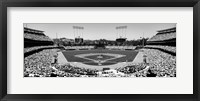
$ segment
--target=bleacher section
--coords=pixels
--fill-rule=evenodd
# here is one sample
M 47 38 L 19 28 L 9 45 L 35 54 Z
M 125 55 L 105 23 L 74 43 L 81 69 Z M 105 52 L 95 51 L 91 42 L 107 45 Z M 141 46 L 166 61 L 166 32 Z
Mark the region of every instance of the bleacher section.
M 175 53 L 176 53 L 176 47 L 169 46 L 165 46 L 155 45 L 148 45 L 144 47 L 148 47 L 151 48 L 149 47 L 154 48 L 158 48 L 168 51 Z
M 133 50 L 137 47 L 135 46 L 106 46 L 106 49 L 113 50 Z
M 53 41 L 47 36 L 39 35 L 27 33 L 24 33 L 24 38 L 34 40 L 47 41 Z
M 166 29 L 157 31 L 158 33 L 154 36 L 148 40 L 147 39 L 147 44 L 150 45 L 165 45 L 172 46 L 176 46 L 176 27 L 174 27 L 172 28 Z
M 67 50 L 87 50 L 94 49 L 94 46 L 65 46 L 64 48 Z
M 53 40 L 52 40 L 47 36 L 44 34 L 44 31 L 33 29 L 25 27 L 24 28 L 24 48 L 36 46 L 42 46 L 51 45 L 55 44 L 53 42 Z
M 54 46 L 54 44 L 53 40 L 52 40 L 47 36 L 44 34 L 44 31 L 33 29 L 25 27 L 24 28 L 24 57 L 28 56 L 37 52 L 41 51 L 45 49 L 49 49 L 56 48 L 56 46 Z
M 153 49 L 157 49 L 165 52 L 170 54 L 174 56 L 176 55 L 176 27 L 171 28 L 157 31 L 158 33 L 154 36 L 148 40 L 147 41 L 147 45 L 143 47 L 146 48 Z

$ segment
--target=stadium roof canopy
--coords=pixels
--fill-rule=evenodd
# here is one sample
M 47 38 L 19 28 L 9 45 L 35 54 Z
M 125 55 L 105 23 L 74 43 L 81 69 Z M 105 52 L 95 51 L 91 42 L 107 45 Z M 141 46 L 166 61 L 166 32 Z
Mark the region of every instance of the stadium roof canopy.
M 176 27 L 172 27 L 174 28 L 163 29 L 165 30 L 160 30 L 156 31 L 159 32 L 156 34 L 163 34 L 176 32 Z
M 32 33 L 42 35 L 44 35 L 44 31 L 34 29 L 30 28 L 24 27 L 24 31 L 29 32 L 27 33 Z

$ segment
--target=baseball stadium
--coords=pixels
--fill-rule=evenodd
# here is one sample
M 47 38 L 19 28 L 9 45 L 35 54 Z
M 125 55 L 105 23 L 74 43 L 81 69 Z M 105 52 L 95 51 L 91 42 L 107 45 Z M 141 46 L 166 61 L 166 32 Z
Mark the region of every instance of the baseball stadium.
M 83 32 L 86 28 L 82 26 L 71 26 L 72 30 L 74 30 L 74 39 L 66 38 L 57 38 L 52 39 L 46 35 L 44 30 L 37 29 L 24 26 L 24 77 L 176 77 L 176 27 L 167 28 L 163 29 L 157 29 L 153 36 L 146 38 L 142 37 L 136 40 L 127 40 L 126 31 L 129 27 L 125 25 L 115 27 L 116 32 L 117 36 L 115 40 L 102 39 L 94 40 L 91 39 L 89 40 L 84 39 Z

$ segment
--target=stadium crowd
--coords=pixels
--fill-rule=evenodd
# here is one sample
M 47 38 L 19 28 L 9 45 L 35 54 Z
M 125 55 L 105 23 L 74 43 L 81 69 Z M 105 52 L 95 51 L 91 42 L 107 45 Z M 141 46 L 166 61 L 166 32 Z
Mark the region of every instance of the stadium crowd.
M 176 77 L 176 56 L 173 56 L 169 54 L 163 52 L 155 49 L 146 49 L 145 48 L 144 53 L 147 57 L 149 67 L 148 74 L 149 72 L 151 76 L 151 74 L 154 75 L 154 74 L 158 77 Z
M 33 40 L 42 41 L 52 41 L 48 36 L 42 35 L 32 34 L 28 33 L 24 33 L 24 38 Z
M 54 58 L 57 54 L 58 49 L 48 49 L 42 51 L 38 53 L 33 54 L 27 57 L 25 57 L 24 66 L 24 76 L 27 77 L 99 77 L 98 73 L 97 75 L 98 70 L 88 69 L 77 67 L 72 66 L 69 64 L 63 64 L 61 65 L 54 62 Z M 122 77 L 176 77 L 176 57 L 162 52 L 158 50 L 152 49 L 143 49 L 144 53 L 147 57 L 148 63 L 143 63 L 131 64 L 127 66 L 115 69 L 118 71 L 122 73 L 124 73 L 124 75 L 119 76 Z M 113 74 L 109 76 L 112 77 L 119 77 L 118 73 L 117 75 Z
M 144 63 L 137 63 L 135 64 L 131 64 L 127 66 L 119 68 L 117 70 L 126 74 L 131 74 L 142 70 L 146 68 L 147 65 Z
M 176 53 L 176 47 L 172 46 L 153 45 L 149 45 L 143 46 L 147 48 L 140 49 L 137 51 L 142 51 L 145 57 L 143 63 L 134 63 L 118 68 L 117 67 L 113 73 L 111 69 L 111 71 L 104 72 L 104 71 L 101 73 L 107 73 L 110 75 L 99 75 L 100 70 L 90 69 L 85 69 L 87 68 L 73 66 L 69 64 L 58 64 L 57 62 L 57 58 L 58 54 L 56 53 L 61 50 L 60 49 L 56 49 L 57 46 L 49 45 L 45 46 L 38 46 L 36 45 L 33 47 L 24 48 L 24 53 L 31 53 L 32 50 L 36 53 L 29 55 L 24 58 L 24 77 L 176 77 L 176 56 L 174 56 L 156 49 L 157 48 Z M 176 38 L 176 32 L 172 32 L 174 33 L 158 34 L 149 39 L 148 41 L 162 41 L 171 39 Z M 47 36 L 43 35 L 39 35 L 32 33 L 33 34 L 28 33 L 24 33 L 24 38 L 26 39 L 30 39 L 36 41 L 53 41 Z M 136 46 L 117 46 L 113 45 L 115 46 L 106 46 L 107 49 L 113 49 L 111 50 L 120 49 L 133 49 L 133 50 L 137 48 Z M 65 50 L 76 49 L 91 49 L 95 47 L 93 46 L 67 46 L 66 45 Z M 40 51 L 35 52 L 34 50 L 38 50 Z M 156 48 L 154 49 L 147 49 L 149 48 Z M 47 48 L 53 48 L 51 49 L 46 49 Z M 40 50 L 39 49 L 43 49 L 45 50 Z
M 112 50 L 119 49 L 123 50 L 128 49 L 135 49 L 137 47 L 135 46 L 106 46 L 106 48 Z
M 125 76 L 132 77 L 176 77 L 176 57 L 158 50 L 152 49 L 143 49 L 144 53 L 144 54 L 147 58 L 148 63 L 143 63 L 135 64 L 130 66 L 124 67 L 118 69 L 119 71 L 124 73 L 128 75 Z
M 75 49 L 93 49 L 95 47 L 93 46 L 66 46 L 64 47 L 66 50 Z
M 98 75 L 99 70 L 88 69 L 72 66 L 68 64 L 61 65 L 56 63 L 55 61 L 57 54 L 58 49 L 47 49 L 40 51 L 26 57 L 25 56 L 24 63 L 24 76 L 27 77 L 100 77 L 104 76 L 102 75 Z M 144 53 L 147 59 L 144 63 L 131 64 L 120 68 L 116 68 L 116 71 L 123 73 L 124 74 L 118 74 L 106 75 L 106 77 L 120 77 L 118 76 L 125 77 L 176 77 L 176 57 L 158 50 L 154 49 L 141 49 Z M 50 41 L 52 40 L 48 37 L 44 35 L 40 35 L 24 33 L 24 38 L 43 41 Z M 177 37 L 175 33 L 171 33 L 167 34 L 160 34 L 153 37 L 149 40 L 147 41 L 153 41 L 164 40 L 173 38 Z M 147 45 L 144 47 L 158 48 L 166 50 L 172 52 L 176 53 L 176 47 L 169 46 L 153 45 Z M 39 46 L 24 48 L 24 53 L 25 53 L 43 48 L 55 48 L 57 47 L 52 45 L 48 45 L 46 46 Z M 133 46 L 106 46 L 106 48 L 111 49 L 134 49 L 137 47 Z M 65 49 L 78 49 L 91 48 L 95 48 L 92 46 L 66 46 Z
M 148 41 L 161 41 L 171 39 L 176 38 L 176 32 L 172 33 L 162 34 L 158 34 L 149 39 Z
M 169 46 L 155 45 L 147 45 L 143 47 L 150 48 L 156 48 L 161 49 L 175 53 L 176 53 L 176 47 L 174 46 Z
M 56 57 L 58 49 L 49 49 L 33 54 L 29 56 L 25 57 L 24 64 L 24 76 L 27 77 L 79 77 L 84 75 L 91 76 L 89 75 L 95 76 L 96 74 L 96 70 L 85 69 L 83 68 L 73 67 L 67 64 L 63 65 L 56 64 L 54 61 L 55 56 Z
M 54 50 L 44 50 L 40 52 L 33 54 L 29 56 L 25 57 L 24 62 L 24 74 L 25 78 L 27 76 L 35 76 L 37 77 L 45 75 L 51 75 L 49 74 L 52 69 L 50 66 L 51 66 L 52 58 L 55 54 L 56 53 L 56 49 L 52 49 Z
M 55 46 L 51 45 L 46 45 L 48 46 L 40 46 L 30 47 L 24 48 L 24 53 L 30 52 L 31 51 L 40 49 L 45 48 L 54 48 L 58 46 L 53 45 Z

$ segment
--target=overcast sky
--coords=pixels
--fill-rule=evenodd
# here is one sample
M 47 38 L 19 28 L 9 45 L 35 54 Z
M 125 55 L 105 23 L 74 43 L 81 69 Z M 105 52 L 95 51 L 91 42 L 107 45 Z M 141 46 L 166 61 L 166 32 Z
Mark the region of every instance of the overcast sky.
M 64 37 L 67 38 L 74 39 L 75 36 L 79 36 L 83 37 L 85 39 L 95 40 L 96 39 L 101 39 L 114 40 L 117 38 L 121 37 L 125 37 L 129 40 L 138 39 L 144 35 L 145 38 L 149 38 L 153 36 L 157 33 L 158 30 L 166 29 L 169 28 L 174 27 L 177 25 L 174 23 L 26 23 L 25 22 L 24 27 L 28 27 L 31 28 L 46 31 L 43 33 L 51 38 L 56 38 L 56 34 L 57 32 L 57 37 L 60 38 Z M 73 29 L 73 26 L 80 26 L 85 28 L 81 31 L 80 29 L 78 33 L 78 31 Z M 127 26 L 127 29 L 122 30 L 118 30 L 118 32 L 117 33 L 116 27 L 118 27 L 119 26 Z M 121 34 L 121 35 L 119 34 L 120 32 Z

